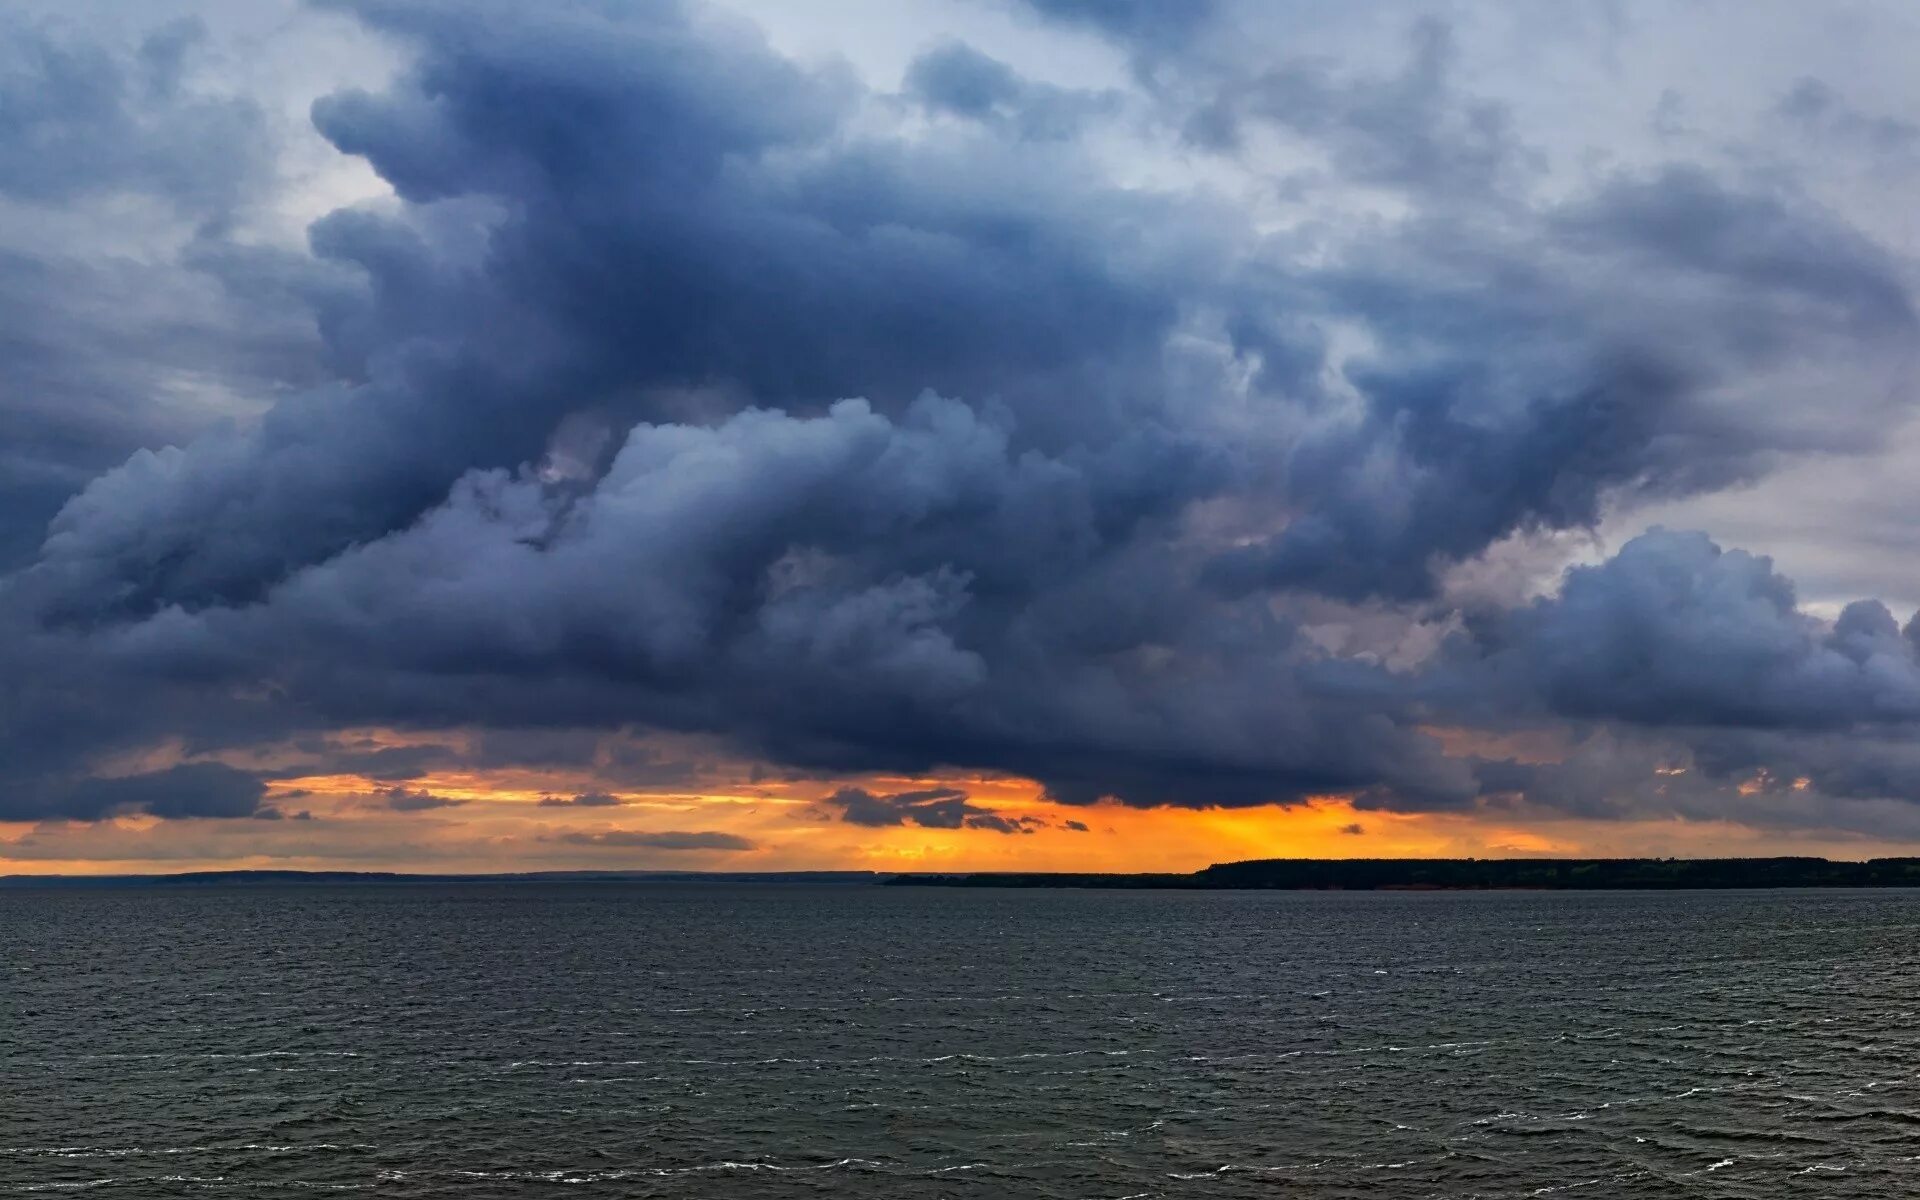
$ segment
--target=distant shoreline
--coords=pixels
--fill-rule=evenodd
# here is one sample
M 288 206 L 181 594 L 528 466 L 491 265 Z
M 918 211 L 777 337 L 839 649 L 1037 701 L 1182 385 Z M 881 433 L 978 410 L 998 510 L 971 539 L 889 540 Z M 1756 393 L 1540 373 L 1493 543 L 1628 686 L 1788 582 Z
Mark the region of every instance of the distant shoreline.
M 1427 891 L 1548 890 L 1707 890 L 1828 887 L 1855 888 L 1920 887 L 1920 858 L 1887 858 L 1856 862 L 1804 857 L 1704 859 L 1272 859 L 1216 864 L 1190 874 L 1125 874 L 979 873 L 944 875 L 898 875 L 883 882 L 891 886 L 1105 888 L 1187 890 Z
M 43 887 L 100 888 L 161 886 L 190 887 L 257 886 L 278 884 L 365 885 L 478 883 L 673 883 L 876 884 L 890 877 L 874 871 L 719 872 L 656 871 L 574 871 L 475 873 L 427 873 L 352 871 L 237 870 L 101 875 L 0 875 L 0 889 Z
M 1869 888 L 1920 887 L 1920 858 L 1886 858 L 1855 862 L 1803 857 L 1704 859 L 1272 859 L 1216 864 L 1191 873 L 1051 873 L 1023 872 L 890 873 L 867 871 L 712 872 L 626 871 L 566 871 L 494 873 L 427 873 L 277 870 L 233 870 L 117 875 L 0 875 L 0 889 L 265 886 L 279 884 L 334 885 L 517 883 L 657 883 L 857 885 L 902 887 L 1169 890 L 1458 891 L 1523 890 L 1718 890 L 1752 888 Z

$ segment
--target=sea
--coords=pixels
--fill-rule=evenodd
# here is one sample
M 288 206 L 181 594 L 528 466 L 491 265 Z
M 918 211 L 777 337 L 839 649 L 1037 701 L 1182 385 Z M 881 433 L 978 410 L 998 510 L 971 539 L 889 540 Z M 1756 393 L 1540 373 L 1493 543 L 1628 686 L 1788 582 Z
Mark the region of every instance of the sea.
M 629 883 L 476 884 L 11 889 L 0 893 L 0 1195 L 504 1197 L 1023 1197 L 1102 1200 L 1162 1197 L 1897 1197 L 1920 1193 L 1920 891 L 1365 893 L 1164 892 Z

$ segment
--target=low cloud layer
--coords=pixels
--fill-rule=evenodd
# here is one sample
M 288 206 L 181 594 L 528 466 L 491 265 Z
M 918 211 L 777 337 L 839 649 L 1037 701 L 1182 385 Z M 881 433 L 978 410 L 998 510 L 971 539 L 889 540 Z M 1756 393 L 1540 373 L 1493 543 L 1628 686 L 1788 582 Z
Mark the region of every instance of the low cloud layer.
M 538 803 L 541 807 L 610 807 L 622 805 L 623 801 L 618 797 L 607 793 L 598 792 L 577 794 L 572 796 L 558 796 L 550 795 L 541 797 Z
M 1920 720 L 1920 638 L 1881 600 L 1804 592 L 1764 550 L 1642 519 L 1828 462 L 1876 461 L 1906 416 L 1916 319 L 1910 257 L 1836 160 L 1898 174 L 1912 130 L 1807 61 L 1729 81 L 1706 131 L 1634 31 L 1619 33 L 1624 118 L 1570 119 L 1531 76 L 1479 70 L 1502 27 L 1410 11 L 1277 30 L 1261 6 L 1030 3 L 1015 28 L 1086 52 L 1047 77 L 962 5 L 892 72 L 790 54 L 724 6 L 328 1 L 299 18 L 392 55 L 392 74 L 325 87 L 298 132 L 369 191 L 327 204 L 296 188 L 282 103 L 222 84 L 219 20 L 138 30 L 1 15 L 0 93 L 25 114 L 0 130 L 0 278 L 0 386 L 0 640 L 0 820 L 268 817 L 267 783 L 310 771 L 378 780 L 368 804 L 402 815 L 464 804 L 413 782 L 432 771 L 576 770 L 587 788 L 537 798 L 545 809 L 613 809 L 633 786 L 698 786 L 699 766 L 652 759 L 617 738 L 690 737 L 733 759 L 823 781 L 975 771 L 1035 780 L 1060 804 L 1209 808 L 1348 797 L 1365 810 L 1711 818 L 1882 833 L 1920 792 L 1920 768 L 1901 748 Z M 948 788 L 884 792 L 844 785 L 819 807 L 851 825 L 1025 834 L 1038 823 Z M 750 849 L 726 832 L 576 832 L 565 843 L 668 851 Z M 95 247 L 114 203 L 142 214 L 138 251 Z M 260 232 L 298 201 L 317 211 L 296 245 Z M 1585 35 L 1568 25 L 1524 32 L 1575 55 Z M 405 746 L 344 736 L 369 727 L 419 735 Z M 1502 747 L 1522 735 L 1556 750 L 1525 758 Z
M 27 809 L 16 814 L 23 817 L 61 816 L 89 819 L 136 813 L 163 818 L 217 817 L 278 817 L 279 811 L 262 806 L 266 785 L 250 774 L 214 762 L 183 764 L 152 772 L 82 779 L 45 797 L 38 812 L 32 807 L 36 798 L 27 798 Z

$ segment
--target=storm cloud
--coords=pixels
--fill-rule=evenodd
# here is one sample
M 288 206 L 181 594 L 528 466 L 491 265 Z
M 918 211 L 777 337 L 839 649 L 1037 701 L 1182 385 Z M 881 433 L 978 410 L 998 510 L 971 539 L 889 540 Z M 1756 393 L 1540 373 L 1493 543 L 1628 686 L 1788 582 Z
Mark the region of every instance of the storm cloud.
M 0 132 L 0 192 L 41 208 L 106 194 L 146 196 L 186 226 L 162 255 L 68 272 L 19 229 L 0 240 L 47 302 L 0 340 L 0 414 L 11 428 L 0 495 L 28 497 L 0 538 L 0 819 L 260 816 L 267 774 L 228 764 L 263 742 L 382 783 L 374 802 L 403 813 L 462 803 L 395 783 L 446 765 L 591 769 L 591 790 L 542 797 L 544 808 L 612 807 L 630 780 L 696 777 L 684 764 L 620 759 L 609 738 L 662 732 L 819 779 L 979 770 L 1035 780 L 1058 803 L 1208 807 L 1352 797 L 1363 807 L 1453 811 L 1513 803 L 1586 814 L 1737 812 L 1754 795 L 1844 824 L 1849 802 L 1920 799 L 1920 773 L 1892 748 L 1920 717 L 1917 638 L 1882 601 L 1808 601 L 1769 556 L 1635 517 L 1774 480 L 1789 464 L 1873 459 L 1904 414 L 1915 321 L 1907 254 L 1775 132 L 1829 126 L 1876 155 L 1907 144 L 1802 65 L 1751 87 L 1752 126 L 1690 141 L 1641 121 L 1562 144 L 1542 136 L 1539 95 L 1474 71 L 1477 30 L 1409 11 L 1339 54 L 1274 37 L 1259 6 L 1033 3 L 1019 28 L 1096 45 L 1125 70 L 1032 76 L 955 25 L 879 79 L 848 61 L 790 56 L 738 12 L 707 5 L 333 0 L 312 7 L 394 55 L 391 78 L 327 90 L 306 130 L 380 186 L 307 222 L 304 246 L 270 246 L 235 231 L 277 178 L 274 121 L 188 67 L 217 32 L 191 23 L 124 35 L 38 24 L 0 59 L 0 96 L 32 99 Z M 1034 827 L 945 788 L 886 793 L 846 784 L 820 804 L 851 825 L 1022 833 Z M 154 416 L 173 355 L 190 358 L 245 404 Z M 129 278 L 179 317 L 103 339 L 86 315 Z M 746 850 L 732 833 L 566 833 L 578 845 Z M 1551 731 L 1568 753 L 1555 764 L 1458 747 L 1518 729 Z M 328 738 L 364 726 L 460 732 L 459 745 L 351 746 Z M 170 768 L 132 776 L 114 764 L 165 750 Z M 0 315 L 33 308 L 0 283 Z
M 1522 673 L 1553 711 L 1571 716 L 1612 718 L 1644 725 L 1817 729 L 1920 720 L 1920 664 L 1914 641 L 1876 599 L 1852 602 L 1831 622 L 1801 611 L 1792 585 L 1765 556 L 1724 550 L 1704 535 L 1656 529 L 1628 543 L 1610 561 L 1569 571 L 1559 595 L 1517 612 L 1491 661 Z
M 44 798 L 16 797 L 15 804 L 25 803 L 24 815 L 93 819 L 117 814 L 138 813 L 164 818 L 213 817 L 278 817 L 278 811 L 261 806 L 266 786 L 253 775 L 211 762 L 184 764 L 152 772 L 86 779 L 56 790 Z

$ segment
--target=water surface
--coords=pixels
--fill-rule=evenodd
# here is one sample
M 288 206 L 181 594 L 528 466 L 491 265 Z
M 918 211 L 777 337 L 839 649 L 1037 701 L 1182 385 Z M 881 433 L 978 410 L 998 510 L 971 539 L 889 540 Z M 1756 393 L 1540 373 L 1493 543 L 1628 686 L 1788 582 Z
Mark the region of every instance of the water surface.
M 0 891 L 0 1194 L 78 1191 L 145 1197 L 363 1192 L 384 1197 L 1015 1197 L 1906 1196 L 1920 1178 L 1920 892 L 1337 894 L 918 890 L 859 886 L 475 885 Z

